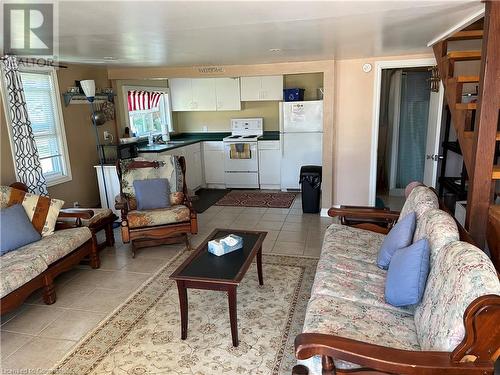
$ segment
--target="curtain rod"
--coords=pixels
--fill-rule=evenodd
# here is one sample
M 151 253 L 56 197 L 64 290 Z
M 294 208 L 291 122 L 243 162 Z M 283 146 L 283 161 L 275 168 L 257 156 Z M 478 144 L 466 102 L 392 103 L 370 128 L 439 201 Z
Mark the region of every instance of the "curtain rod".
M 62 68 L 64 69 L 69 67 L 67 66 L 56 63 L 51 60 L 47 60 L 42 58 L 19 58 L 16 60 L 20 63 L 26 63 L 39 66 L 49 66 L 57 68 Z M 0 60 L 6 60 L 6 57 L 0 57 Z

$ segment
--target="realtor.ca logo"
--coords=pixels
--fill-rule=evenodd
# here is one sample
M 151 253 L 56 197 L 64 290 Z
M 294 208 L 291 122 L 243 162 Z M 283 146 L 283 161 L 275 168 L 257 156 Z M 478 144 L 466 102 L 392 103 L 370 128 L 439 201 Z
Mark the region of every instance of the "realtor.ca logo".
M 3 42 L 5 54 L 23 56 L 32 56 L 47 58 L 55 56 L 54 45 L 54 13 L 53 4 L 43 3 L 36 4 L 26 3 L 3 3 L 3 20 L 4 28 L 3 32 L 4 38 Z

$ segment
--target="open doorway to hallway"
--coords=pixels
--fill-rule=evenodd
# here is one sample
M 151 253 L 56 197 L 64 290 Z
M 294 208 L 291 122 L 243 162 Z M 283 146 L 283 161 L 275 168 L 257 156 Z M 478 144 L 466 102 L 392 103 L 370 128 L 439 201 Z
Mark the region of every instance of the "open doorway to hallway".
M 435 107 L 431 101 L 436 100 L 438 96 L 432 96 L 429 81 L 431 74 L 429 67 L 412 67 L 381 69 L 380 91 L 376 183 L 376 206 L 383 207 L 388 207 L 392 210 L 400 210 L 404 202 L 404 189 L 409 182 L 416 181 L 425 181 L 431 185 L 435 185 L 435 176 L 425 176 L 426 163 L 427 157 L 428 137 L 434 139 L 438 126 L 435 116 L 430 114 L 430 109 Z M 435 158 L 432 153 L 430 157 Z

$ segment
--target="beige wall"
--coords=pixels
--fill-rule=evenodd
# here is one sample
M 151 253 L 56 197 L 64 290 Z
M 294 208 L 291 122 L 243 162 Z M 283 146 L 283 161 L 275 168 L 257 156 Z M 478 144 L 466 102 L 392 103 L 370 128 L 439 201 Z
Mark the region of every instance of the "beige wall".
M 0 156 L 0 185 L 9 185 L 16 180 L 15 171 L 12 156 L 10 149 L 10 144 L 7 125 L 4 109 L 3 97 L 0 94 Z
M 71 104 L 66 107 L 62 101 L 62 109 L 72 174 L 72 181 L 53 186 L 48 189 L 51 196 L 66 201 L 65 206 L 72 206 L 73 202 L 77 201 L 83 206 L 94 206 L 99 203 L 99 196 L 95 171 L 93 167 L 98 161 L 95 137 L 90 119 L 90 107 L 86 104 Z M 94 79 L 98 88 L 111 86 L 107 78 L 107 69 L 98 67 L 79 65 L 70 65 L 68 69 L 58 69 L 57 74 L 60 93 L 65 92 L 69 86 L 75 86 L 75 80 Z M 3 114 L 2 113 L 1 142 L 1 184 L 9 184 L 14 181 L 15 175 L 7 133 Z M 113 120 L 98 128 L 102 141 L 102 134 L 105 129 L 115 134 L 115 124 Z
M 372 131 L 375 70 L 375 62 L 385 60 L 401 60 L 434 57 L 430 54 L 427 55 L 411 55 L 377 58 L 346 60 L 335 60 L 335 92 L 334 111 L 335 135 L 334 144 L 335 152 L 333 197 L 334 195 L 334 204 L 345 204 L 364 205 L 369 204 Z M 372 71 L 368 73 L 363 72 L 362 65 L 369 62 L 373 67 Z

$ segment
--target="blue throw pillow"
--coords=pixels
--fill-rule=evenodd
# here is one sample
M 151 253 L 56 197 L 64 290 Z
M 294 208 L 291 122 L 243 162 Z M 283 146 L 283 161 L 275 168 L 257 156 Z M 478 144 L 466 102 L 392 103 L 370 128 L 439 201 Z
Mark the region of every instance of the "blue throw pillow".
M 405 306 L 417 304 L 421 301 L 425 289 L 427 277 L 429 272 L 429 262 L 430 252 L 428 240 L 424 238 L 405 248 L 396 251 L 391 260 L 387 274 L 385 288 L 385 298 L 386 302 L 394 306 Z
M 0 210 L 0 256 L 21 247 L 41 239 L 41 235 L 36 230 L 29 219 L 24 208 L 21 204 L 17 204 Z
M 170 206 L 170 187 L 167 179 L 161 178 L 156 179 L 136 180 L 133 182 L 137 203 L 137 210 L 147 210 L 152 209 L 165 208 Z
M 412 242 L 412 241 L 416 226 L 416 216 L 415 212 L 411 212 L 396 224 L 389 232 L 385 238 L 378 253 L 377 262 L 378 267 L 384 269 L 388 269 L 392 257 L 396 250 L 409 246 Z

